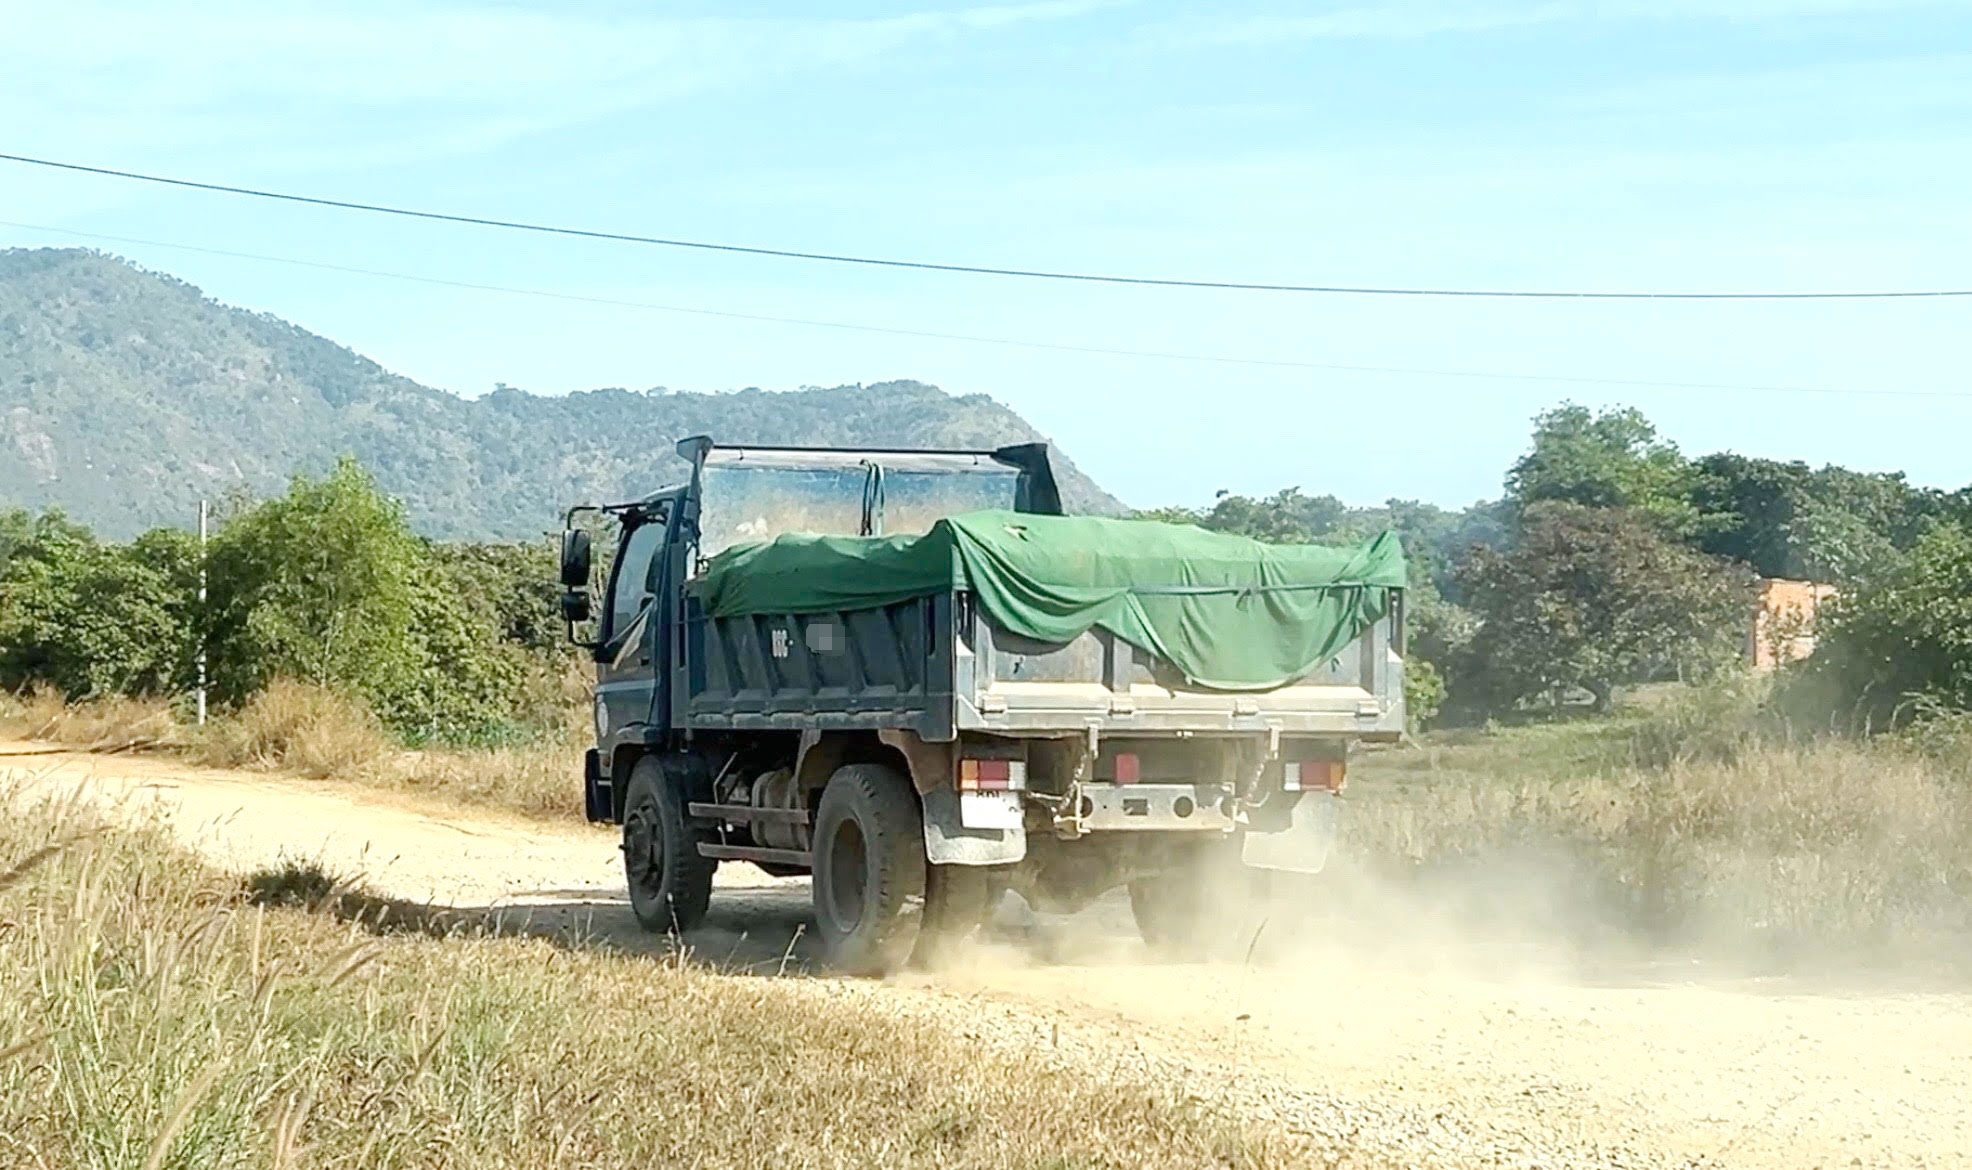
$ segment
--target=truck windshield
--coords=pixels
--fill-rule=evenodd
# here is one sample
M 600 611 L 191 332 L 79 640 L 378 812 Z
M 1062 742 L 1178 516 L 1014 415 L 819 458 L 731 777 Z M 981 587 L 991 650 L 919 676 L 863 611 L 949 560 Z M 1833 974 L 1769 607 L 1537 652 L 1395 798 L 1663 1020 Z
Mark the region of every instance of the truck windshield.
M 733 545 L 795 532 L 853 535 L 917 534 L 927 531 L 940 518 L 969 511 L 1015 508 L 1020 472 L 987 456 L 923 454 L 889 455 L 828 452 L 779 452 L 741 449 L 714 449 L 705 462 L 700 520 L 700 557 L 709 557 Z

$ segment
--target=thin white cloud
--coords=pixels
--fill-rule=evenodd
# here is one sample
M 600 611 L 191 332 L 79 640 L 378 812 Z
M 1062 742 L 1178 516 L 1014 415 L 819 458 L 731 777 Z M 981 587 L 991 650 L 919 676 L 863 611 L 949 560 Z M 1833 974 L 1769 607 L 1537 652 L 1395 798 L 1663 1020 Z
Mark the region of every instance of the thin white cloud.
M 1546 0 L 1512 3 L 1393 2 L 1371 5 L 1342 5 L 1325 12 L 1302 16 L 1269 16 L 1233 21 L 1189 20 L 1147 32 L 1150 41 L 1174 47 L 1202 44 L 1258 46 L 1316 40 L 1405 39 L 1548 25 L 1679 21 L 1743 23 L 1828 15 L 1859 14 L 1962 6 L 1962 0 Z
M 374 2 L 331 9 L 243 2 L 129 5 L 105 0 L 74 0 L 67 4 L 17 5 L 0 46 L 0 103 L 15 131 L 107 159 L 128 148 L 188 146 L 290 150 L 305 144 L 340 157 L 487 149 L 527 133 L 727 87 L 735 88 L 868 65 L 895 53 L 1027 24 L 1068 20 L 1110 5 L 1102 0 L 1050 0 L 870 19 L 673 19 L 637 14 Z

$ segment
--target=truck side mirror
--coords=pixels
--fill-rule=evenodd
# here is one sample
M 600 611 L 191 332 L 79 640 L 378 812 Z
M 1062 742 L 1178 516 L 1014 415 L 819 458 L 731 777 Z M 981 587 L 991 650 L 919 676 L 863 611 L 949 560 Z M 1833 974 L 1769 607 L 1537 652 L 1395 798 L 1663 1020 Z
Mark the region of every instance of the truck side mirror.
M 590 596 L 586 589 L 578 589 L 565 590 L 560 599 L 560 608 L 563 619 L 571 626 L 585 622 L 591 617 Z
M 592 540 L 590 534 L 583 530 L 571 528 L 563 531 L 560 560 L 560 579 L 565 588 L 572 590 L 586 590 L 590 580 L 592 569 Z M 568 600 L 564 597 L 564 611 Z

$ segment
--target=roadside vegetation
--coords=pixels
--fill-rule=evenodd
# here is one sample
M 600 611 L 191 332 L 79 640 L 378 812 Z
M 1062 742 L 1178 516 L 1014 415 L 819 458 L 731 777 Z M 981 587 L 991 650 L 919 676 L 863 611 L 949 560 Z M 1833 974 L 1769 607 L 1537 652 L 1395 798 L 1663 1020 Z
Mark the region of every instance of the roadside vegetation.
M 1430 733 L 1417 748 L 1365 755 L 1352 769 L 1350 822 L 1336 889 L 1375 910 L 1393 896 L 1475 936 L 1540 936 L 1604 950 L 1609 944 L 1731 956 L 1751 964 L 1972 959 L 1972 721 L 1935 719 L 1893 735 L 1803 734 L 1786 720 L 1771 686 L 1747 682 L 1705 690 L 1667 687 L 1607 715 Z
M 1704 944 L 1760 960 L 1834 946 L 1849 955 L 1972 958 L 1972 613 L 1972 489 L 1951 493 L 1913 487 L 1901 477 L 1722 454 L 1687 459 L 1638 412 L 1563 406 L 1538 416 L 1529 449 L 1506 473 L 1502 498 L 1458 513 L 1402 500 L 1365 510 L 1291 490 L 1261 500 L 1228 494 L 1208 508 L 1159 515 L 1279 541 L 1344 540 L 1383 526 L 1402 532 L 1411 562 L 1411 705 L 1418 741 L 1402 749 L 1367 753 L 1352 766 L 1350 838 L 1328 885 L 1383 917 L 1434 913 L 1462 932 L 1531 928 L 1545 935 L 1613 933 L 1644 946 Z M 1816 635 L 1814 656 L 1760 679 L 1746 673 L 1755 576 L 1815 580 L 1840 591 L 1801 632 Z
M 350 460 L 322 478 L 297 477 L 286 495 L 265 501 L 238 500 L 226 508 L 204 559 L 209 601 L 198 604 L 200 558 L 195 538 L 160 529 L 123 544 L 101 541 L 59 514 L 0 513 L 0 690 L 0 730 L 95 751 L 165 750 L 203 764 L 271 770 L 417 792 L 539 816 L 580 816 L 580 739 L 588 724 L 585 675 L 559 637 L 553 614 L 555 568 L 548 544 L 433 543 L 414 535 L 401 508 Z M 211 684 L 211 718 L 197 727 L 191 698 L 202 648 Z
M 570 695 L 560 706 L 566 717 L 562 729 L 542 728 L 527 737 L 483 747 L 438 744 L 410 747 L 358 700 L 319 685 L 278 678 L 237 708 L 217 710 L 202 729 L 186 718 L 164 699 L 115 697 L 69 702 L 50 688 L 0 699 L 0 734 L 44 741 L 94 753 L 163 752 L 199 765 L 271 772 L 358 785 L 549 819 L 580 819 L 582 812 L 579 782 L 588 708 L 579 675 L 568 680 Z
M 1410 560 L 1410 686 L 1416 746 L 1366 755 L 1355 768 L 1352 865 L 1379 883 L 1545 907 L 1573 923 L 1611 924 L 1661 942 L 1730 936 L 1781 949 L 1806 936 L 1879 944 L 1968 933 L 1972 812 L 1972 496 L 1913 488 L 1900 478 L 1718 454 L 1688 460 L 1637 412 L 1564 406 L 1538 417 L 1529 449 L 1506 473 L 1502 499 L 1456 512 L 1404 500 L 1362 509 L 1291 488 L 1263 499 L 1226 494 L 1208 508 L 1164 510 L 1154 516 L 1283 542 L 1352 541 L 1387 527 L 1403 534 Z M 557 643 L 549 546 L 426 542 L 354 462 L 320 479 L 298 478 L 284 497 L 229 506 L 205 560 L 211 603 L 197 606 L 198 548 L 185 534 L 159 530 L 123 544 L 100 541 L 58 515 L 0 514 L 0 729 L 97 751 L 168 749 L 196 762 L 347 781 L 548 817 L 579 817 L 579 756 L 588 734 L 585 664 Z M 1818 616 L 1814 657 L 1757 681 L 1743 670 L 1754 575 L 1810 577 L 1841 590 Z M 201 645 L 214 678 L 214 717 L 194 728 L 186 700 Z
M 1313 1154 L 1286 1135 L 1251 1128 L 1187 1101 L 1176 1087 L 1135 1083 L 1116 1070 L 1082 1068 L 1046 1048 L 1016 1053 L 869 1005 L 829 982 L 754 978 L 523 939 L 381 927 L 267 895 L 294 886 L 222 876 L 177 850 L 164 834 L 109 826 L 74 808 L 23 805 L 20 795 L 0 793 L 0 982 L 0 1164 L 19 1167 L 284 1168 L 705 1166 L 710 1167 L 1279 1167 L 1309 1165 Z

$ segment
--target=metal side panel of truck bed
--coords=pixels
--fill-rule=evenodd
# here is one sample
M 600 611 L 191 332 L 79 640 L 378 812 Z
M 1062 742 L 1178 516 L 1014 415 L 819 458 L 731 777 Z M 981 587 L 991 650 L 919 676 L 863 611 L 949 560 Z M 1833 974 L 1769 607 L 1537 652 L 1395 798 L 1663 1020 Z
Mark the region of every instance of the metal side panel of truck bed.
M 1037 643 L 998 627 L 965 593 L 953 590 L 863 611 L 816 614 L 759 614 L 709 619 L 694 604 L 687 625 L 689 676 L 674 692 L 680 725 L 701 729 L 907 729 L 930 741 L 949 741 L 960 731 L 1053 735 L 1088 733 L 1209 734 L 1270 732 L 1391 739 L 1404 729 L 1401 658 L 1391 636 L 1401 623 L 1400 613 L 1380 619 L 1314 673 L 1288 686 L 1253 692 L 1211 691 L 1185 686 L 1174 670 L 1098 628 L 1064 644 Z

